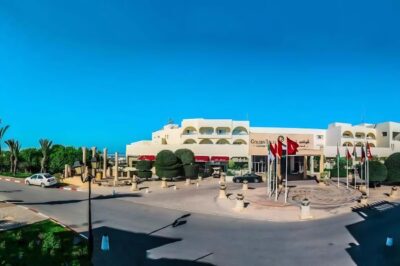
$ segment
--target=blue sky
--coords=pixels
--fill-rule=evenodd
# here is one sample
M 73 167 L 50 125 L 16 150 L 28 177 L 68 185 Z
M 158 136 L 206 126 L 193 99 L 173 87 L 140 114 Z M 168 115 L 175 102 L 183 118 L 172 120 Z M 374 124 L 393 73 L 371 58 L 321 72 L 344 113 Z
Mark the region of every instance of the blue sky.
M 12 125 L 6 137 L 19 139 L 24 147 L 37 146 L 39 138 L 48 138 L 61 144 L 107 147 L 111 150 L 123 152 L 127 143 L 151 137 L 151 132 L 160 128 L 171 118 L 177 122 L 184 118 L 215 118 L 250 119 L 252 126 L 307 127 L 324 128 L 333 121 L 356 123 L 363 122 L 400 121 L 399 97 L 400 93 L 400 2 L 396 0 L 314 1 L 283 0 L 279 1 L 176 0 L 122 1 L 83 0 L 55 1 L 1 0 L 0 5 L 0 116 L 4 123 Z

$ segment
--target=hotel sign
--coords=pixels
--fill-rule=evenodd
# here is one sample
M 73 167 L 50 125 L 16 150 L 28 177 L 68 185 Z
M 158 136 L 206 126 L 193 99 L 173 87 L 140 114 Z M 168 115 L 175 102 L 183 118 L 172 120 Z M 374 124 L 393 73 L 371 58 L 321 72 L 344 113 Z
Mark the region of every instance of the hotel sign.
M 278 138 L 282 140 L 286 144 L 286 136 L 295 141 L 299 144 L 299 151 L 313 149 L 314 145 L 314 138 L 312 134 L 290 134 L 268 133 L 250 133 L 249 154 L 252 155 L 266 155 L 268 150 L 267 147 L 267 143 L 272 142 L 277 143 Z

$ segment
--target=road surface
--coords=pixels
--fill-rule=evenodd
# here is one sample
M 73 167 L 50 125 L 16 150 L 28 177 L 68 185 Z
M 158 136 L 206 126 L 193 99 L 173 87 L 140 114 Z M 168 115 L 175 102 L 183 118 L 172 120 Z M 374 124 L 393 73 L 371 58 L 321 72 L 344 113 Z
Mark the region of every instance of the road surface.
M 330 219 L 295 223 L 284 223 L 264 222 L 192 213 L 176 222 L 175 227 L 170 225 L 177 219 L 188 213 L 132 203 L 121 198 L 134 196 L 130 194 L 122 195 L 113 198 L 93 195 L 93 217 L 95 236 L 95 252 L 93 261 L 95 265 L 214 265 L 238 266 L 277 265 L 400 265 L 400 252 L 396 252 L 400 247 L 400 208 L 390 203 L 383 202 L 372 208 L 358 210 L 353 213 L 334 217 Z M 0 200 L 4 200 L 35 209 L 85 234 L 87 225 L 87 193 L 66 191 L 56 189 L 47 189 L 8 182 L 0 181 Z M 106 234 L 110 237 L 110 252 L 103 252 L 100 249 L 101 236 Z M 395 246 L 391 249 L 385 247 L 386 236 L 394 237 Z

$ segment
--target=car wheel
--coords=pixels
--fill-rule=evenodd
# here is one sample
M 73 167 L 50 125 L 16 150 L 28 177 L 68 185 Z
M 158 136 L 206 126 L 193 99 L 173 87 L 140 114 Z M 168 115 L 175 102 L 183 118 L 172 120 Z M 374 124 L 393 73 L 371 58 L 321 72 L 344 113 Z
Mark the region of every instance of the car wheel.
M 45 184 L 43 183 L 41 183 L 41 187 L 44 188 L 45 186 Z
M 26 181 L 26 185 L 30 186 L 30 182 L 28 181 Z
M 240 183 L 240 180 L 239 179 L 235 179 L 234 182 L 236 183 Z
M 257 178 L 255 178 L 254 182 L 257 183 L 259 183 L 261 181 Z

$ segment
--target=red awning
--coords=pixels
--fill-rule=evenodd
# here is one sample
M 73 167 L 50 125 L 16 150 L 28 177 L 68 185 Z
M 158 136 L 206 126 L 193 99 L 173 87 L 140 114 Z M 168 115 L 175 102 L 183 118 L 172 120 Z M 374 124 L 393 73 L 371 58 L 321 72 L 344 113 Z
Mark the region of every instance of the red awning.
M 211 159 L 211 161 L 218 162 L 224 162 L 229 161 L 229 157 L 227 156 L 212 156 Z
M 141 161 L 155 161 L 156 157 L 157 156 L 151 155 L 142 155 L 138 157 L 138 160 Z
M 210 161 L 210 160 L 209 156 L 195 156 L 195 161 L 198 162 L 206 162 Z

